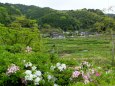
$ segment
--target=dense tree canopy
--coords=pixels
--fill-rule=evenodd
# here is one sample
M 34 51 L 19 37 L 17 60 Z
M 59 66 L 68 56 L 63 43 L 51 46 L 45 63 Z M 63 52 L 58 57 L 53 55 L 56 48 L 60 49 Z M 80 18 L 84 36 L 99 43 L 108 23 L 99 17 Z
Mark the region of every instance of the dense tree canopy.
M 114 24 L 115 20 L 114 15 L 112 14 L 107 15 L 102 12 L 101 10 L 97 9 L 84 9 L 86 8 L 79 10 L 64 10 L 60 11 L 49 8 L 48 7 L 42 8 L 35 6 L 29 6 L 18 4 L 7 4 L 9 3 L 4 4 L 0 3 L 0 23 L 5 25 L 5 26 L 21 28 L 19 27 L 25 27 L 30 28 L 39 26 L 40 29 L 47 28 L 45 29 L 56 28 L 60 28 L 64 31 L 74 31 L 78 30 L 83 31 L 92 31 L 107 30 L 109 28 L 114 28 Z

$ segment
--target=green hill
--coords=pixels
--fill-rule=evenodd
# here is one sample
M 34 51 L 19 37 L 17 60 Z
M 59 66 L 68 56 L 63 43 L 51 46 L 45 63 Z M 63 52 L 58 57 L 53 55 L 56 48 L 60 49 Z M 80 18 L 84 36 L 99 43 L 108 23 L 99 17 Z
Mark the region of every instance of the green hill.
M 37 23 L 40 29 L 56 28 L 60 28 L 64 31 L 74 31 L 78 30 L 91 31 L 99 31 L 104 30 L 104 31 L 108 29 L 109 28 L 108 26 L 109 24 L 108 19 L 111 23 L 112 21 L 111 26 L 113 28 L 115 20 L 113 17 L 108 17 L 108 15 L 104 14 L 101 10 L 97 9 L 87 9 L 73 10 L 60 10 L 62 11 L 52 9 L 47 7 L 43 8 L 31 5 L 32 6 L 28 6 L 20 4 L 13 4 L 5 3 L 7 4 L 0 3 L 0 23 L 6 25 L 4 26 L 9 26 L 13 23 L 12 22 L 16 21 L 17 17 L 24 16 L 28 19 L 36 20 Z

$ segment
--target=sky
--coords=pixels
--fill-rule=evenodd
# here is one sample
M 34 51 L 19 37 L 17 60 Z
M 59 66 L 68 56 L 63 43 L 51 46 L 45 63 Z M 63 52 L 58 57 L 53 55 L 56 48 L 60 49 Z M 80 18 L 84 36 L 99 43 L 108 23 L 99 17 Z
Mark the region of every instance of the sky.
M 58 10 L 74 10 L 86 8 L 89 9 L 100 9 L 101 10 L 105 8 L 107 9 L 111 6 L 114 6 L 112 7 L 113 11 L 115 8 L 115 0 L 0 0 L 1 3 L 7 3 L 18 4 L 33 5 L 41 7 L 48 7 Z M 109 9 L 109 13 L 114 12 L 112 11 L 110 11 Z

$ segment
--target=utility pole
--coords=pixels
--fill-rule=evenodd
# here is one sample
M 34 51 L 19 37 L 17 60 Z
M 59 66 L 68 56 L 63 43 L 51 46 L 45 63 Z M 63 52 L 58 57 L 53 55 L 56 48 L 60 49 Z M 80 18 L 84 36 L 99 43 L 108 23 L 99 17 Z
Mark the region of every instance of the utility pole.
M 112 66 L 114 66 L 114 60 L 115 54 L 114 56 L 115 51 L 115 47 L 114 43 L 115 45 L 114 38 L 113 30 L 111 28 L 111 32 L 112 44 Z
M 114 66 L 114 62 L 115 52 L 115 45 L 114 38 L 114 34 L 113 29 L 111 29 L 111 33 L 112 43 L 112 64 L 111 62 L 112 66 Z M 110 6 L 108 9 L 108 13 L 110 11 L 114 12 L 114 10 L 112 8 L 115 6 Z

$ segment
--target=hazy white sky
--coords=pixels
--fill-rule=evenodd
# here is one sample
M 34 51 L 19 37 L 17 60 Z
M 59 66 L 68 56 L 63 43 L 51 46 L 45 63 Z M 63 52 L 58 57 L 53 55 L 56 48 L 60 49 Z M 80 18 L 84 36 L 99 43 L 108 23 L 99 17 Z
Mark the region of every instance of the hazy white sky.
M 21 3 L 19 4 L 31 5 L 35 5 L 41 7 L 48 7 L 59 10 L 66 10 L 77 9 L 88 8 L 95 9 L 99 9 L 108 8 L 110 6 L 115 6 L 115 0 L 0 0 L 0 2 L 5 3 L 11 3 L 16 4 L 14 3 L 18 4 Z

